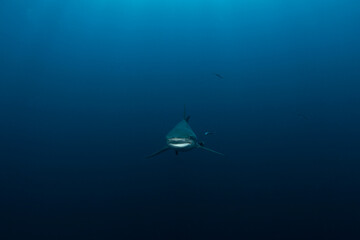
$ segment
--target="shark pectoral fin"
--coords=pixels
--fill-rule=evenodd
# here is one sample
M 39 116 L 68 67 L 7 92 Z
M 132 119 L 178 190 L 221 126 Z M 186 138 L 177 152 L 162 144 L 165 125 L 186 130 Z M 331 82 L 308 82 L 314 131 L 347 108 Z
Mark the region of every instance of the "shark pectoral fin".
M 151 158 L 159 154 L 168 150 L 170 148 L 167 146 L 162 149 L 146 157 L 147 158 Z
M 198 147 L 207 151 L 209 151 L 223 156 L 225 155 L 221 153 L 211 149 L 207 148 L 203 146 L 199 145 Z

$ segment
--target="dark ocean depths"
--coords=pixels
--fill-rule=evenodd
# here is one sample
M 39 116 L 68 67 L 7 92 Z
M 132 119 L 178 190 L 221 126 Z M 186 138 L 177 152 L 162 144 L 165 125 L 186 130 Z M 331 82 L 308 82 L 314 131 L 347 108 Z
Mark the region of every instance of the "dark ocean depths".
M 180 1 L 146 0 L 2 0 L 0 4 L 0 184 L 0 239 L 292 239 L 360 239 L 360 0 L 308 0 L 296 1 L 274 0 L 184 0 Z M 171 150 L 151 159 L 144 157 L 165 145 L 165 135 L 183 116 L 184 103 L 191 118 L 190 123 L 199 138 L 209 147 L 227 155 L 223 157 L 198 149 L 176 155 Z M 214 135 L 205 136 L 204 131 L 215 131 Z

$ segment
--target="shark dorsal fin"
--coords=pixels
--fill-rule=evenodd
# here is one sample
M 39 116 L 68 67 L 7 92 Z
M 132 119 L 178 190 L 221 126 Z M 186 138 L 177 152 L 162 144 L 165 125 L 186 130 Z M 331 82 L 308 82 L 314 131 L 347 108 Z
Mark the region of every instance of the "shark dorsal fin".
M 183 119 L 186 120 L 186 105 L 184 103 L 184 110 Z
M 186 106 L 184 103 L 184 120 L 187 122 L 189 122 L 190 118 L 190 116 L 187 116 L 186 113 Z
M 189 122 L 190 116 L 187 116 L 186 111 L 186 106 L 184 103 L 184 112 L 183 119 L 187 122 Z

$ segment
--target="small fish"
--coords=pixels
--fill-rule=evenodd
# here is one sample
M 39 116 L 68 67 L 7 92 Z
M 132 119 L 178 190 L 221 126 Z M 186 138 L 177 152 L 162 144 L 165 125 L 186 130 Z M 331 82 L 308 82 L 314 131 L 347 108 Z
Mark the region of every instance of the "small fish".
M 214 73 L 216 77 L 218 77 L 219 79 L 223 79 L 225 78 L 221 75 L 217 73 Z
M 206 136 L 210 135 L 214 135 L 215 133 L 216 132 L 211 132 L 207 131 L 203 134 Z
M 302 118 L 306 120 L 308 120 L 308 117 L 305 115 L 300 113 L 298 114 L 297 115 L 297 116 Z

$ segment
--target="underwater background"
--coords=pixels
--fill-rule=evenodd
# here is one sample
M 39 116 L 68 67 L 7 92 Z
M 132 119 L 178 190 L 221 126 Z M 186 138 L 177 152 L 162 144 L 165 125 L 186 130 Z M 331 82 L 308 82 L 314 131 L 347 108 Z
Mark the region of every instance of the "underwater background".
M 178 1 L 152 0 L 1 0 L 0 5 L 0 197 L 0 239 L 360 239 L 360 29 L 360 2 L 353 0 L 307 0 L 297 1 L 275 0 L 186 0 Z M 165 135 L 183 116 L 184 103 L 191 118 L 190 124 L 197 135 L 208 147 L 225 154 L 223 157 L 198 149 L 176 155 L 171 150 L 148 160 L 145 156 L 165 146 Z M 205 137 L 206 131 L 217 132 Z

